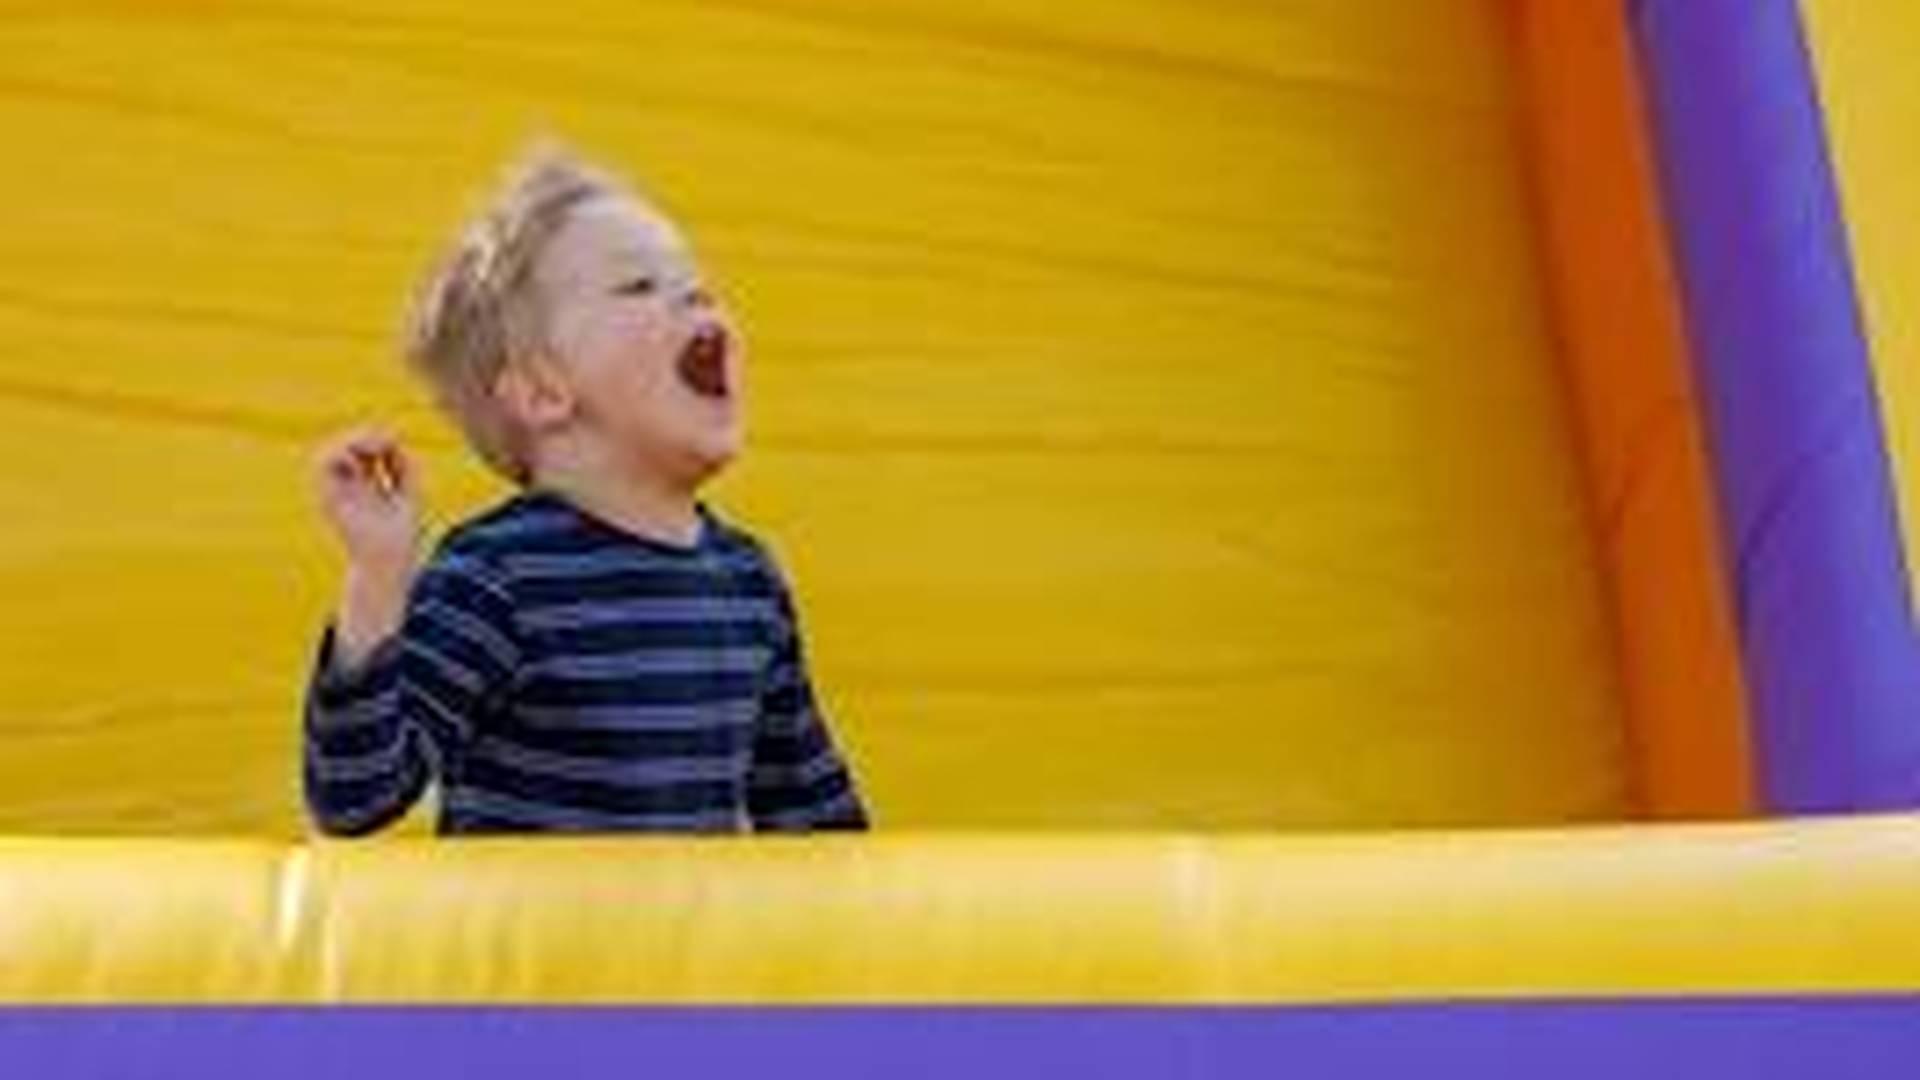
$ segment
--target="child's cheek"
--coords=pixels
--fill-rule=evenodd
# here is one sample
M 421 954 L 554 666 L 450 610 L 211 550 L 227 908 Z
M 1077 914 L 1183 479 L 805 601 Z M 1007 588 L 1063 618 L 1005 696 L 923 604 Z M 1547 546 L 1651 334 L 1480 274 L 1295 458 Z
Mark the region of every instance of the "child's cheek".
M 669 321 L 662 315 L 641 309 L 625 315 L 619 328 L 619 336 L 633 347 L 651 353 L 659 353 L 665 349 L 671 337 Z

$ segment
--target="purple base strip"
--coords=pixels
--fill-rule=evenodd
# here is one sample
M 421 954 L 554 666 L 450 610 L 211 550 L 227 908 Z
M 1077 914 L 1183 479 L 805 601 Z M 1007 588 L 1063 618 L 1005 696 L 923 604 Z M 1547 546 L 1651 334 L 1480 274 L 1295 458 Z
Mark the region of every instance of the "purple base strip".
M 1633 15 L 1725 526 L 1724 552 L 1733 571 L 1763 803 L 1774 813 L 1890 809 L 1920 805 L 1920 659 L 1881 424 L 1811 69 L 1795 0 L 1639 0 Z
M 1905 1075 L 1920 1059 L 1920 997 L 1414 1004 L 1258 1008 L 939 1007 L 738 1009 L 498 1007 L 274 1008 L 22 1008 L 0 1011 L 0 1068 L 21 1077 L 236 1077 L 281 1080 L 351 1077 L 457 1080 L 665 1076 L 772 1079 L 902 1077 L 924 1080 L 1027 1077 L 1184 1078 L 1256 1076 L 1423 1077 L 1549 1076 L 1566 1080 L 1644 1076 L 1722 1076 L 1753 1080 Z

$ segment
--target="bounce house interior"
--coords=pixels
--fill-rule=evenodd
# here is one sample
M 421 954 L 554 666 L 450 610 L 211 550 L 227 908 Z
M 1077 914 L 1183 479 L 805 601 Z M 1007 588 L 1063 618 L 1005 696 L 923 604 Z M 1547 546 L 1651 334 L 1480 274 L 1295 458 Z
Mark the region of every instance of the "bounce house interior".
M 1920 986 L 1920 640 L 1911 570 L 1920 560 L 1920 79 L 1920 8 L 1852 0 L 1070 0 L 747 0 L 541 5 L 446 0 L 133 4 L 0 4 L 8 154 L 0 266 L 1 541 L 0 995 L 11 1002 L 1314 1003 L 1901 992 Z M 300 695 L 343 568 L 313 508 L 308 461 L 327 433 L 368 418 L 392 424 L 417 451 L 442 526 L 503 496 L 396 358 L 408 288 L 500 164 L 543 133 L 628 171 L 683 222 L 749 342 L 750 448 L 710 497 L 773 541 L 797 585 L 817 687 L 875 818 L 868 836 L 441 840 L 425 808 L 379 838 L 318 837 L 300 803 Z

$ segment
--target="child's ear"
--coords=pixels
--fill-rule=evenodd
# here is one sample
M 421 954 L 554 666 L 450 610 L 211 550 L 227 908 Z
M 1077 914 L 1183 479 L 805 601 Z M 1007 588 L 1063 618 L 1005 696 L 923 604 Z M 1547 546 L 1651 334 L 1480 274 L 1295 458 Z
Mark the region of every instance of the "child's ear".
M 494 384 L 494 392 L 511 416 L 528 430 L 549 430 L 565 424 L 573 418 L 578 403 L 571 386 L 548 358 L 541 356 L 504 366 Z

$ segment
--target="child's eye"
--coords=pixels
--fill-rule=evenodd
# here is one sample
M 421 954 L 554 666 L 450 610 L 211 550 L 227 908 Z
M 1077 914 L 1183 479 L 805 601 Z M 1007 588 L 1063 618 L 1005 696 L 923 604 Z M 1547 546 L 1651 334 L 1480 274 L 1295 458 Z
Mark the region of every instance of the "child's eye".
M 642 276 L 624 281 L 616 287 L 615 292 L 621 295 L 630 295 L 643 296 L 650 295 L 657 291 L 657 282 L 655 278 L 650 276 Z

